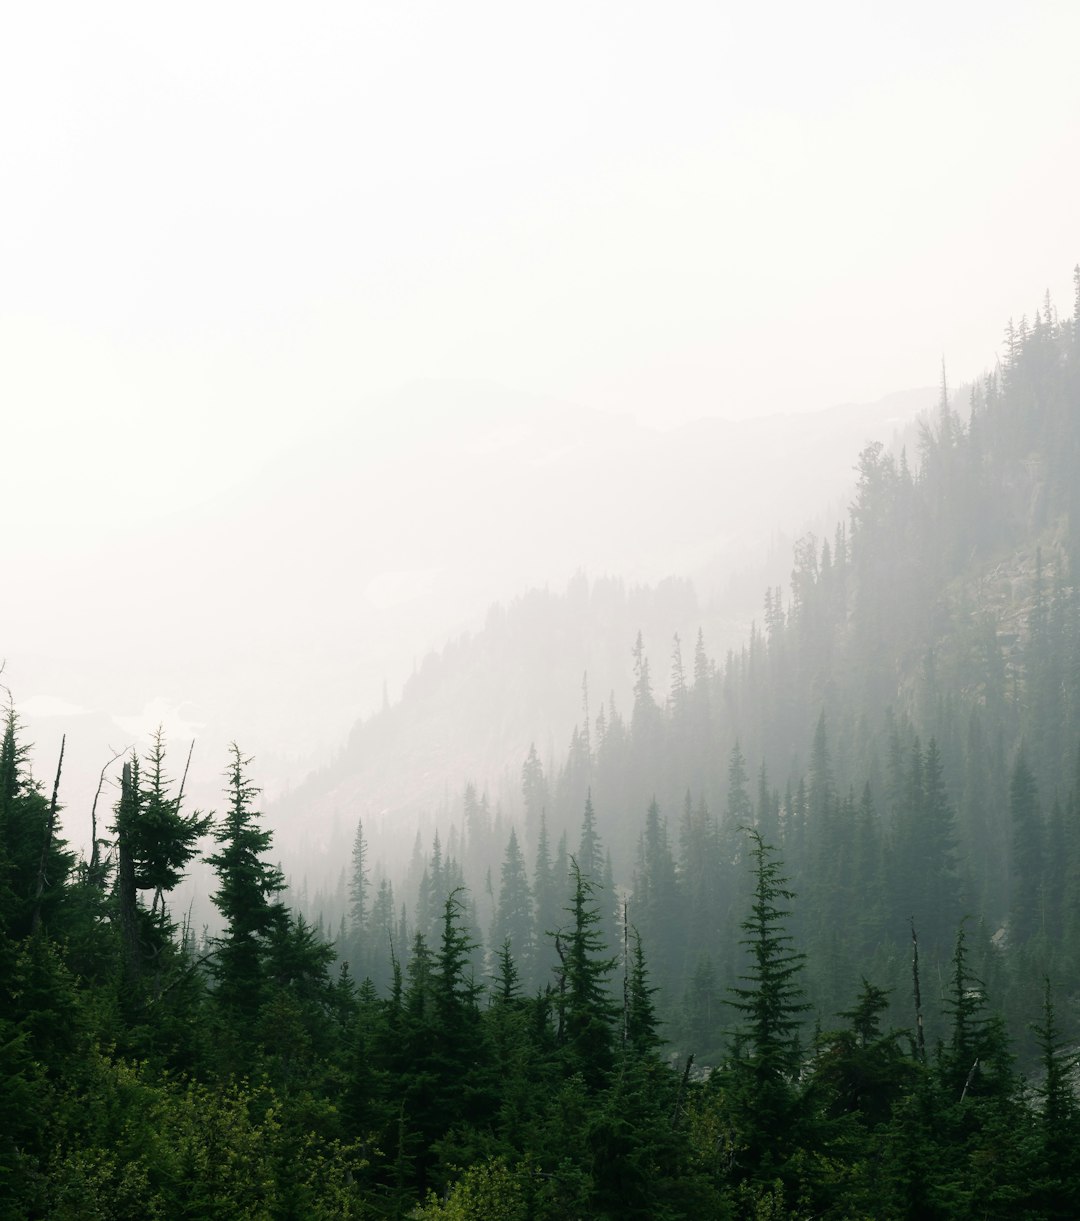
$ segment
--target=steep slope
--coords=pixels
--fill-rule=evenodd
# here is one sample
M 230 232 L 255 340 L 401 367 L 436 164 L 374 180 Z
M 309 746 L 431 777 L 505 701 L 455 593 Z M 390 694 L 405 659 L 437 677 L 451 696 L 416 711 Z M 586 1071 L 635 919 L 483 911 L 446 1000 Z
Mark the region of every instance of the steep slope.
M 929 971 L 944 970 L 957 925 L 966 915 L 981 923 L 979 969 L 994 974 L 1020 1028 L 1036 1015 L 1032 980 L 1044 969 L 1080 988 L 1073 966 L 1080 938 L 1080 794 L 1074 761 L 1080 737 L 1080 596 L 1072 583 L 1080 460 L 1080 363 L 1075 324 L 1041 312 L 1015 333 L 1001 370 L 971 389 L 962 418 L 947 393 L 922 427 L 917 454 L 894 456 L 875 442 L 861 451 L 849 518 L 824 542 L 807 536 L 796 546 L 789 588 L 767 590 L 762 623 L 742 648 L 718 660 L 686 630 L 694 602 L 633 605 L 603 627 L 627 640 L 630 614 L 670 616 L 624 664 L 623 699 L 592 701 L 588 720 L 581 718 L 580 666 L 566 665 L 561 679 L 578 720 L 565 755 L 544 741 L 519 791 L 527 721 L 520 722 L 519 753 L 500 784 L 479 771 L 486 756 L 474 747 L 472 778 L 493 785 L 489 803 L 463 792 L 464 768 L 431 811 L 407 874 L 393 871 L 407 903 L 422 926 L 421 877 L 461 878 L 472 888 L 480 931 L 496 914 L 499 858 L 512 819 L 538 883 L 557 838 L 609 865 L 654 960 L 676 1029 L 694 1026 L 695 988 L 722 989 L 736 978 L 743 824 L 752 823 L 784 852 L 801 903 L 796 927 L 818 965 L 811 996 L 825 1014 L 844 1004 L 867 963 L 902 996 L 914 916 Z M 470 705 L 461 686 L 483 671 L 515 683 L 515 648 L 525 640 L 496 617 L 485 633 L 431 670 L 415 690 L 416 705 L 450 691 L 435 725 Z M 343 860 L 350 824 L 373 809 L 355 763 L 366 754 L 369 778 L 383 749 L 375 722 L 357 731 L 337 773 L 314 782 L 296 801 L 317 812 L 340 800 L 337 860 Z M 486 724 L 498 726 L 509 704 L 488 688 Z M 597 632 L 591 599 L 578 599 L 579 624 Z M 449 857 L 424 855 L 437 827 Z M 1009 957 L 988 957 L 991 933 Z M 505 622 L 525 625 L 524 602 Z M 574 623 L 568 601 L 560 633 Z M 676 629 L 684 648 L 671 656 Z M 477 731 L 461 725 L 461 742 Z

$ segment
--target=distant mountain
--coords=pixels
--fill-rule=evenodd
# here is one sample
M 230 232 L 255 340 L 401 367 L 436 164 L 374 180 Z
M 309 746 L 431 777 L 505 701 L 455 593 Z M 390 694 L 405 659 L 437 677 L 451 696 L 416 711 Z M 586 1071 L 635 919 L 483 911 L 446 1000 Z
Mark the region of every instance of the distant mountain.
M 797 903 L 794 929 L 815 965 L 809 992 L 820 1013 L 837 1012 L 867 964 L 900 997 L 910 975 L 911 920 L 915 920 L 928 970 L 945 971 L 958 926 L 970 916 L 974 949 L 1016 1031 L 1038 1018 L 1037 979 L 1048 973 L 1080 996 L 1075 964 L 1080 935 L 1080 584 L 1080 336 L 1073 321 L 1040 312 L 1012 333 L 1003 366 L 957 399 L 944 390 L 899 453 L 873 441 L 852 452 L 849 510 L 833 531 L 805 535 L 794 545 L 787 582 L 766 585 L 758 623 L 733 647 L 720 639 L 718 607 L 678 580 L 643 589 L 578 578 L 564 595 L 531 594 L 491 613 L 483 629 L 461 638 L 419 669 L 397 702 L 357 726 L 333 766 L 314 776 L 280 810 L 281 841 L 324 887 L 329 860 L 341 869 L 358 817 L 419 928 L 431 909 L 430 879 L 460 879 L 471 890 L 481 931 L 495 912 L 501 856 L 512 824 L 539 875 L 555 841 L 600 863 L 609 904 L 628 902 L 676 1027 L 693 1019 L 695 987 L 732 984 L 737 977 L 744 830 L 750 824 L 783 853 Z M 778 442 L 764 497 L 791 460 Z M 320 914 L 335 917 L 333 894 L 322 891 Z M 686 467 L 695 486 L 703 472 L 697 455 Z M 714 485 L 752 491 L 733 476 Z M 699 437 L 724 432 L 712 424 L 698 426 Z M 589 669 L 588 713 L 580 683 Z M 694 1038 L 717 1037 L 705 1021 Z
M 102 539 L 100 553 L 49 571 L 50 598 L 58 606 L 82 605 L 87 612 L 58 630 L 47 618 L 15 624 L 3 645 L 16 703 L 89 708 L 104 726 L 74 749 L 86 726 L 59 715 L 28 716 L 28 737 L 45 772 L 65 730 L 72 731 L 65 785 L 73 840 L 83 843 L 89 797 L 110 743 L 125 743 L 163 722 L 175 745 L 198 736 L 189 789 L 201 805 L 217 804 L 224 747 L 235 738 L 256 758 L 260 782 L 271 797 L 332 756 L 357 720 L 377 712 L 385 683 L 392 703 L 426 655 L 462 633 L 479 631 L 493 602 L 509 606 L 530 589 L 563 590 L 576 572 L 625 580 L 628 589 L 691 574 L 707 601 L 720 589 L 729 630 L 713 633 L 713 646 L 737 643 L 757 605 L 762 558 L 778 534 L 843 501 L 851 482 L 851 456 L 870 438 L 889 439 L 933 394 L 922 390 L 874 404 L 756 421 L 702 421 L 667 431 L 486 385 L 424 382 L 362 404 L 229 491 L 154 526 L 153 535 L 119 553 L 115 539 Z M 556 705 L 538 705 L 538 721 L 561 748 L 567 723 L 564 695 Z M 595 671 L 596 699 L 610 681 L 585 653 L 572 666 Z M 627 621 L 610 649 L 624 656 L 638 627 Z M 497 767 L 507 766 L 520 748 L 520 734 L 509 736 Z M 494 745 L 476 765 L 496 766 Z M 393 781 L 377 786 L 389 806 Z M 735 575 L 753 573 L 730 596 Z M 405 794 L 415 783 L 398 774 Z
M 714 653 L 742 645 L 766 583 L 788 579 L 791 546 L 777 546 L 779 533 L 824 522 L 829 531 L 853 494 L 854 456 L 870 440 L 902 444 L 918 412 L 934 400 L 930 389 L 894 395 L 878 403 L 744 421 L 702 420 L 663 432 L 599 413 L 572 413 L 553 404 L 480 395 L 474 408 L 457 415 L 441 409 L 440 387 L 424 386 L 397 404 L 398 421 L 427 421 L 434 434 L 404 478 L 369 472 L 352 491 L 349 444 L 317 445 L 289 466 L 298 483 L 283 495 L 271 479 L 264 490 L 266 520 L 296 521 L 300 505 L 324 514 L 328 495 L 343 498 L 333 520 L 352 521 L 344 497 L 359 496 L 367 515 L 406 525 L 416 573 L 431 573 L 424 595 L 398 608 L 406 623 L 422 612 L 441 613 L 503 588 L 527 590 L 530 573 L 549 573 L 552 583 L 470 611 L 469 629 L 424 660 L 388 707 L 356 724 L 336 761 L 280 800 L 273 811 L 283 852 L 299 871 L 321 872 L 314 859 L 359 813 L 386 832 L 376 845 L 386 854 L 400 854 L 419 818 L 429 823 L 470 778 L 512 803 L 516 798 L 521 763 L 533 741 L 545 760 L 558 760 L 583 714 L 582 682 L 587 678 L 593 716 L 613 693 L 617 707 L 628 708 L 632 693 L 630 651 L 639 630 L 664 683 L 676 632 L 689 660 L 700 628 Z M 423 495 L 458 509 L 429 521 L 409 516 L 408 505 Z M 314 497 L 305 490 L 317 480 L 328 489 Z M 453 487 L 471 489 L 455 503 Z

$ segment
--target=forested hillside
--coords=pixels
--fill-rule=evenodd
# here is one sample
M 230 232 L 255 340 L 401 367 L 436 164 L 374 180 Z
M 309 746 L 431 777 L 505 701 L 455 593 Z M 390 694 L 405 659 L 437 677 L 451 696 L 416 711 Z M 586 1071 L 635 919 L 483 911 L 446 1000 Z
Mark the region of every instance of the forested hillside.
M 406 870 L 390 870 L 374 855 L 361 817 L 350 828 L 351 856 L 336 893 L 290 894 L 257 807 L 257 776 L 238 748 L 227 763 L 225 808 L 215 817 L 187 809 L 164 742 L 127 762 L 116 808 L 98 812 L 93 850 L 78 860 L 58 837 L 58 795 L 30 775 L 16 709 L 9 712 L 0 760 L 0 1196 L 9 1217 L 1069 1217 L 1080 1197 L 1080 1119 L 1072 1079 L 1080 971 L 1080 585 L 1080 268 L 1075 312 L 1062 322 L 1050 301 L 1008 331 L 1000 367 L 972 388 L 962 412 L 946 386 L 913 454 L 864 449 L 849 515 L 828 538 L 799 541 L 789 586 L 766 591 L 762 620 L 740 650 L 713 657 L 707 638 L 673 639 L 661 662 L 624 640 L 632 697 L 625 710 L 597 692 L 562 753 L 540 742 L 523 754 L 518 792 L 492 799 L 479 776 L 450 801 L 445 825 L 418 839 Z M 207 832 L 220 931 L 212 937 L 178 924 L 171 897 Z M 348 781 L 348 751 L 331 784 Z

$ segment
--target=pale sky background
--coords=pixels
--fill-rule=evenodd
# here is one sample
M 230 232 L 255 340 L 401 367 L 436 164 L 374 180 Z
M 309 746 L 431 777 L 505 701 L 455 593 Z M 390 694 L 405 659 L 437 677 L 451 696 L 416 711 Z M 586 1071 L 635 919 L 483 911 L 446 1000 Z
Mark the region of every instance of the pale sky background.
M 246 582 L 244 536 L 235 538 L 235 564 L 200 570 L 197 530 L 213 531 L 224 495 L 246 500 L 248 480 L 324 434 L 353 438 L 359 470 L 409 465 L 415 416 L 386 407 L 405 385 L 477 382 L 666 429 L 703 416 L 738 418 L 864 402 L 934 381 L 943 355 L 955 383 L 993 367 L 1006 319 L 1034 309 L 1048 287 L 1063 314 L 1072 312 L 1072 267 L 1080 257 L 1080 5 L 1073 3 L 583 3 L 115 4 L 9 4 L 0 33 L 0 467 L 7 577 L 0 601 L 0 645 L 17 697 L 82 707 L 105 669 L 126 671 L 129 708 L 108 713 L 134 726 L 166 708 L 183 725 L 181 685 L 122 656 L 179 641 L 196 602 L 209 614 Z M 431 588 L 431 558 L 380 558 L 367 565 L 356 623 Z M 291 641 L 231 642 L 255 667 L 280 666 L 284 701 Z M 145 674 L 144 707 L 131 693 Z M 429 645 L 432 619 L 412 647 Z

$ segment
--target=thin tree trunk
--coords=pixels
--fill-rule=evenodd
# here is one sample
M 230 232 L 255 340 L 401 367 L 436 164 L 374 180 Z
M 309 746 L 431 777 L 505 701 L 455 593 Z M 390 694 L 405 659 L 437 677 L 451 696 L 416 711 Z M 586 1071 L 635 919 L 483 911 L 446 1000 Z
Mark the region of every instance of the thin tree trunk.
M 32 918 L 32 930 L 35 934 L 40 927 L 41 917 L 41 904 L 47 880 L 46 873 L 48 856 L 52 846 L 58 803 L 58 792 L 62 769 L 66 740 L 66 734 L 62 738 L 58 764 L 39 865 L 36 883 L 34 908 Z
M 195 743 L 194 738 L 190 746 L 178 793 L 176 804 L 177 811 L 179 811 L 183 798 L 184 790 L 192 756 Z
M 628 902 L 624 900 L 623 909 L 623 953 L 624 963 L 622 1044 L 625 1049 L 629 1036 L 629 982 L 628 978 L 629 968 L 628 937 Z
M 921 1001 L 918 954 L 918 945 L 914 919 L 912 918 L 911 923 L 913 950 L 912 970 L 913 978 L 913 989 L 916 1019 L 917 1056 L 920 1063 L 925 1063 L 925 1035 Z
M 691 1070 L 694 1060 L 694 1056 L 692 1052 L 687 1059 L 675 1100 L 671 1122 L 672 1130 L 676 1127 L 680 1118 L 683 1099 L 688 1085 Z
M 130 980 L 134 981 L 140 974 L 140 958 L 138 937 L 136 891 L 134 863 L 130 848 L 131 822 L 134 816 L 135 796 L 133 791 L 131 763 L 125 762 L 123 769 L 120 808 L 117 822 L 118 842 L 118 895 L 121 937 L 124 949 L 126 971 Z
M 965 1098 L 979 1064 L 979 1059 L 976 1058 L 967 1076 L 960 1098 L 961 1104 Z
M 106 772 L 112 765 L 126 753 L 126 749 L 114 755 L 102 768 L 99 777 L 99 781 L 92 805 L 91 815 L 92 827 L 92 846 L 89 870 L 91 879 L 96 878 L 99 863 L 99 856 L 100 846 L 97 834 L 96 808 L 103 786 Z

